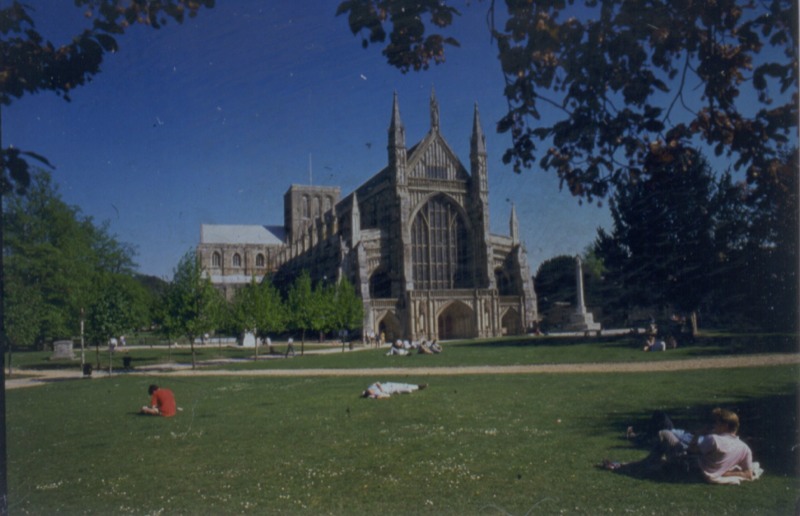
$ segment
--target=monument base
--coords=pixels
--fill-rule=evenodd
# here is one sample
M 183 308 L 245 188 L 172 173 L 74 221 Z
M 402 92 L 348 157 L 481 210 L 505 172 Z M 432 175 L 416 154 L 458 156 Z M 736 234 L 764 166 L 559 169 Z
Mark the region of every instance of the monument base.
M 587 312 L 582 313 L 574 313 L 570 316 L 570 320 L 565 329 L 568 331 L 577 332 L 589 332 L 601 330 L 601 324 L 593 321 L 593 314 Z
M 50 359 L 53 360 L 58 360 L 62 359 L 69 360 L 74 360 L 75 358 L 73 350 L 73 342 L 70 340 L 62 340 L 53 342 L 53 353 Z

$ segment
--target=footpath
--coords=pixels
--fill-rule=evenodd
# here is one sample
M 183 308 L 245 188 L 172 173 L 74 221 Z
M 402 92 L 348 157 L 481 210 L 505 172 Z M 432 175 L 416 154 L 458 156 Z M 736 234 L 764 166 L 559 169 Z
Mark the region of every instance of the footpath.
M 214 369 L 214 366 L 252 361 L 252 359 L 221 359 L 199 362 L 196 369 L 185 363 L 169 363 L 141 366 L 133 370 L 115 370 L 111 375 L 106 371 L 94 371 L 90 377 L 84 377 L 79 369 L 46 370 L 24 369 L 15 372 L 19 377 L 5 379 L 6 390 L 11 389 L 40 386 L 55 382 L 100 380 L 123 375 L 134 376 L 202 376 L 259 377 L 360 376 L 382 377 L 415 375 L 420 376 L 435 376 L 502 374 L 536 374 L 625 373 L 658 372 L 670 371 L 773 366 L 800 364 L 800 353 L 777 353 L 768 354 L 744 355 L 661 361 L 657 362 L 540 364 L 505 366 L 423 367 L 401 367 L 337 369 L 282 369 L 232 370 Z M 305 354 L 342 353 L 341 348 L 307 350 Z M 358 347 L 350 352 L 375 348 Z

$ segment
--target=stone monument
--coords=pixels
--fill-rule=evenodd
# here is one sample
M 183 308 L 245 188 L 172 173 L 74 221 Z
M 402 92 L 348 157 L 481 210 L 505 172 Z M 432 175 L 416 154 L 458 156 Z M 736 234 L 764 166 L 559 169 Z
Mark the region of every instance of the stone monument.
M 51 356 L 51 360 L 60 360 L 58 359 L 74 360 L 75 358 L 73 350 L 73 342 L 70 340 L 61 340 L 59 341 L 54 341 L 53 346 L 53 355 Z
M 571 314 L 569 322 L 566 329 L 569 331 L 584 332 L 598 331 L 601 330 L 601 324 L 593 321 L 593 314 L 586 310 L 583 287 L 582 261 L 580 256 L 576 256 L 576 308 L 575 313 Z

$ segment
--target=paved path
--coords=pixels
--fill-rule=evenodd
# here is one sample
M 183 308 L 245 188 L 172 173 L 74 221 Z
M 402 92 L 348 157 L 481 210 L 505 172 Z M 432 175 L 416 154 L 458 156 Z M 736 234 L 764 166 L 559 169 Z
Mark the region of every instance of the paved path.
M 222 370 L 208 369 L 209 362 L 203 362 L 204 369 L 192 370 L 189 364 L 167 364 L 139 367 L 134 371 L 121 374 L 143 376 L 217 376 L 256 377 L 365 376 L 374 377 L 407 376 L 506 374 L 579 373 L 604 373 L 609 372 L 626 373 L 753 367 L 800 364 L 800 354 L 796 353 L 744 355 L 650 362 L 620 363 L 548 364 L 504 366 L 424 367 L 399 367 L 348 369 L 294 369 Z M 27 378 L 6 379 L 6 389 L 36 386 L 54 382 L 81 379 L 81 372 L 72 370 L 48 371 L 25 370 L 25 374 L 36 374 Z M 108 373 L 95 371 L 92 379 L 108 378 Z M 231 362 L 220 360 L 215 363 Z

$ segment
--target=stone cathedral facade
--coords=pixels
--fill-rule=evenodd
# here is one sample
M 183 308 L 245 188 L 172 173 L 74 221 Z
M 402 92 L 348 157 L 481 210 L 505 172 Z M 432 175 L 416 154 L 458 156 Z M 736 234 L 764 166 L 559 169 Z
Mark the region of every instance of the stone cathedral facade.
M 493 337 L 526 333 L 538 318 L 536 299 L 525 248 L 521 241 L 516 211 L 512 206 L 508 236 L 490 234 L 487 159 L 484 135 L 476 106 L 474 113 L 468 166 L 460 161 L 440 132 L 439 107 L 434 93 L 430 99 L 430 130 L 420 142 L 408 147 L 396 93 L 388 126 L 388 165 L 342 199 L 338 187 L 292 185 L 284 196 L 284 226 L 233 226 L 203 225 L 197 252 L 210 279 L 230 297 L 237 286 L 272 273 L 275 284 L 288 284 L 305 268 L 314 281 L 334 281 L 346 276 L 355 286 L 365 306 L 364 332 L 385 333 L 388 342 L 395 339 L 440 339 Z

